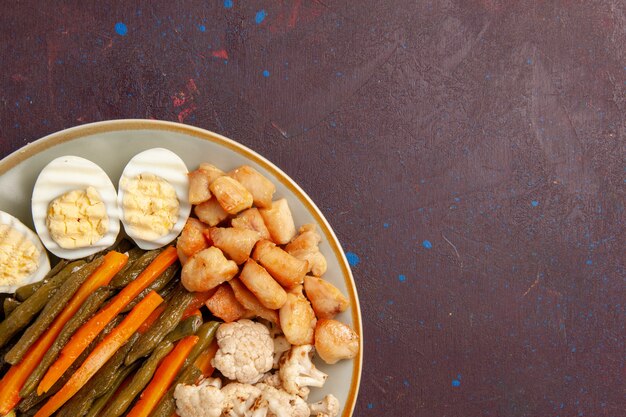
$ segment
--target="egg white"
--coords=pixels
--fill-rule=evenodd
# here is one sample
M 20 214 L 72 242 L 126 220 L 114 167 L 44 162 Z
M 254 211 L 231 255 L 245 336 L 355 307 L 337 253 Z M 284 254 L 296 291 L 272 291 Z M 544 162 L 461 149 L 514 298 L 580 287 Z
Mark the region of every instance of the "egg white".
M 50 265 L 48 256 L 46 251 L 37 235 L 32 230 L 26 226 L 19 220 L 6 212 L 0 211 L 0 224 L 8 225 L 26 237 L 36 247 L 39 252 L 38 267 L 35 271 L 21 281 L 19 285 L 0 285 L 0 293 L 13 293 L 22 286 L 37 282 L 42 280 L 50 270 Z
M 187 167 L 183 160 L 176 154 L 168 149 L 160 148 L 154 148 L 142 152 L 134 156 L 128 163 L 123 172 L 118 185 L 118 205 L 120 209 L 121 217 L 126 233 L 141 249 L 150 250 L 162 247 L 173 241 L 181 232 L 190 214 L 191 206 L 189 202 L 188 193 L 189 184 Z M 151 173 L 163 179 L 174 187 L 179 203 L 178 218 L 172 229 L 166 235 L 154 240 L 145 240 L 138 236 L 126 221 L 124 216 L 123 201 L 125 193 L 121 183 L 125 179 L 131 179 L 143 173 Z
M 114 244 L 120 231 L 119 214 L 117 203 L 117 194 L 114 186 L 105 171 L 92 161 L 76 156 L 63 156 L 53 160 L 42 170 L 37 179 L 32 193 L 32 214 L 35 227 L 38 234 L 46 248 L 55 255 L 61 258 L 70 260 L 82 258 L 104 250 Z M 47 212 L 49 204 L 58 197 L 73 190 L 86 188 L 90 186 L 95 187 L 105 206 L 109 221 L 108 230 L 102 238 L 93 245 L 80 248 L 66 249 L 59 246 L 52 238 L 46 223 Z

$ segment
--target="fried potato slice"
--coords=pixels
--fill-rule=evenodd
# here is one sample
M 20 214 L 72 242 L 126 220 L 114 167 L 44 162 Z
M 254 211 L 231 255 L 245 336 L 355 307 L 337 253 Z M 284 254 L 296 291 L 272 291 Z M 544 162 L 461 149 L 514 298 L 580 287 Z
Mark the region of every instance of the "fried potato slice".
M 207 291 L 217 286 L 223 282 L 231 279 L 237 274 L 238 270 L 237 264 L 233 261 L 226 258 L 220 249 L 214 246 L 203 250 L 193 255 L 182 268 L 181 279 L 182 283 L 188 291 Z
M 210 226 L 215 226 L 223 221 L 228 218 L 229 214 L 222 208 L 217 199 L 213 197 L 206 201 L 194 207 L 194 212 L 198 218 L 204 223 Z
M 260 235 L 262 239 L 270 240 L 271 238 L 269 231 L 266 226 L 262 216 L 257 208 L 254 207 L 239 213 L 237 217 L 231 220 L 231 226 L 233 227 L 247 229 L 257 231 Z
M 317 320 L 314 312 L 309 302 L 302 293 L 302 287 L 298 286 L 287 294 L 287 299 L 285 303 L 279 310 L 280 326 L 288 342 L 293 345 L 314 344 L 314 333 Z
M 209 188 L 223 209 L 230 214 L 236 214 L 252 206 L 253 202 L 252 194 L 240 183 L 236 180 L 227 176 L 223 176 L 218 178 L 211 183 Z
M 317 323 L 315 330 L 315 347 L 318 354 L 326 363 L 333 364 L 342 359 L 349 359 L 353 358 L 357 355 L 359 348 L 359 336 L 350 327 L 345 324 L 333 319 L 320 319 Z
M 232 228 L 212 228 L 206 231 L 214 245 L 223 251 L 227 256 L 238 264 L 242 264 L 248 259 L 253 248 L 260 238 L 259 233 L 255 231 L 230 227 Z
M 278 309 L 283 306 L 286 301 L 287 293 L 275 279 L 261 266 L 252 259 L 248 259 L 245 264 L 241 272 L 239 277 L 241 281 L 256 297 L 263 306 L 273 310 Z
M 194 218 L 189 218 L 186 223 L 176 244 L 177 251 L 180 262 L 184 265 L 191 256 L 200 251 L 207 248 L 209 246 L 204 236 L 203 231 L 208 230 L 207 226 L 200 221 Z
M 301 284 L 308 269 L 308 261 L 299 260 L 271 242 L 267 240 L 262 240 L 257 243 L 253 253 L 252 257 L 266 269 L 283 287 L 292 288 Z
M 276 190 L 276 188 L 273 183 L 261 174 L 255 169 L 247 165 L 243 165 L 227 174 L 241 183 L 252 195 L 254 205 L 258 207 L 271 207 L 273 195 Z
M 242 306 L 257 316 L 267 320 L 273 323 L 279 323 L 278 311 L 265 307 L 257 298 L 237 277 L 228 282 L 232 289 L 236 298 Z
M 327 271 L 327 263 L 326 259 L 319 249 L 319 243 L 321 240 L 321 235 L 317 232 L 315 224 L 306 224 L 299 228 L 299 234 L 290 242 L 285 246 L 285 251 L 297 258 L 303 260 L 307 260 L 309 263 L 309 272 L 318 277 L 322 276 Z
M 331 283 L 323 279 L 308 275 L 304 277 L 304 289 L 307 297 L 311 303 L 313 309 L 318 319 L 331 319 L 337 314 L 346 310 L 350 304 L 347 298 Z
M 296 234 L 296 230 L 294 220 L 286 198 L 283 198 L 272 202 L 271 207 L 259 209 L 273 241 L 277 244 L 287 244 Z
M 220 285 L 214 295 L 206 301 L 205 305 L 213 315 L 220 318 L 226 322 L 231 322 L 236 321 L 242 318 L 249 318 L 253 315 L 238 302 L 230 285 L 225 283 Z

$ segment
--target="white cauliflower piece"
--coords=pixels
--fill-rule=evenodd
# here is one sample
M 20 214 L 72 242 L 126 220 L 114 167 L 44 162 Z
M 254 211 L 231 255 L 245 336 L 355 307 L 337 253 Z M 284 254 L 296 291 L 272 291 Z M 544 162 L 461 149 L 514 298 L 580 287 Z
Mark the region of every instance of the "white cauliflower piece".
M 218 378 L 220 387 L 213 385 L 215 381 L 205 380 L 199 386 L 179 384 L 175 387 L 174 395 L 177 413 L 180 417 L 221 417 L 225 396 L 220 390 L 221 382 Z
M 267 404 L 268 412 L 267 417 L 309 417 L 310 411 L 306 402 L 301 398 L 263 383 L 259 383 L 254 386 L 262 391 L 262 396 Z
M 278 371 L 285 391 L 291 394 L 299 395 L 303 398 L 307 398 L 309 391 L 309 387 L 322 387 L 327 379 L 328 375 L 318 370 L 311 361 L 313 345 L 302 345 L 300 346 L 293 346 L 289 352 L 283 355 L 279 371 Z
M 340 406 L 337 398 L 331 394 L 324 396 L 324 399 L 316 403 L 309 404 L 310 414 L 317 417 L 335 417 L 339 415 L 339 410 Z
M 280 360 L 283 354 L 291 349 L 291 344 L 287 340 L 285 336 L 278 336 L 273 339 L 274 350 L 273 365 L 273 369 L 278 369 Z
M 268 405 L 264 398 L 260 389 L 252 385 L 239 383 L 234 382 L 227 385 L 221 389 L 224 399 L 222 412 L 224 417 L 266 417 L 268 409 Z
M 260 381 L 261 382 L 278 389 L 282 389 L 282 382 L 278 373 L 274 373 L 274 374 L 269 373 L 265 375 L 264 375 Z
M 259 381 L 264 374 L 272 369 L 273 364 L 274 344 L 267 327 L 247 319 L 243 319 L 236 322 L 222 324 L 218 329 L 216 335 L 219 348 L 211 364 L 227 378 L 243 383 L 253 384 Z

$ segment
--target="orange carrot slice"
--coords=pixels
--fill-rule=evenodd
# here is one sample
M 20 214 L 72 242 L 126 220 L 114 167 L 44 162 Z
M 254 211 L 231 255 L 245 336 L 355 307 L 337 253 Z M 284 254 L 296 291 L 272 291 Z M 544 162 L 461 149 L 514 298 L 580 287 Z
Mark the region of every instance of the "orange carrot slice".
M 65 307 L 48 328 L 27 352 L 21 362 L 12 367 L 0 382 L 0 415 L 4 415 L 17 405 L 20 399 L 19 392 L 30 375 L 59 335 L 65 325 L 81 306 L 93 291 L 102 286 L 108 285 L 111 280 L 126 264 L 128 260 L 128 256 L 112 250 L 104 256 L 103 262 L 79 288 Z
M 115 353 L 119 348 L 125 344 L 132 335 L 157 307 L 163 300 L 156 292 L 152 291 L 140 302 L 135 306 L 124 320 L 108 335 L 96 347 L 83 363 L 62 388 L 53 396 L 47 402 L 35 415 L 37 417 L 47 417 L 52 415 L 87 383 L 93 376 Z
M 152 379 L 141 395 L 135 406 L 134 406 L 126 417 L 148 417 L 166 392 L 174 380 L 192 349 L 199 339 L 197 336 L 187 336 L 179 341 L 174 349 L 163 360 L 157 369 Z
M 203 377 L 210 377 L 214 371 L 214 367 L 212 366 L 211 362 L 217 352 L 218 348 L 217 340 L 213 340 L 207 349 L 200 353 L 194 364 L 202 373 Z
M 142 324 L 137 331 L 141 334 L 145 333 L 159 317 L 163 312 L 167 306 L 167 303 L 163 302 L 165 303 L 160 304 Z
M 175 247 L 170 246 L 160 253 L 137 278 L 126 286 L 114 297 L 112 301 L 87 322 L 79 328 L 59 354 L 58 358 L 48 370 L 37 389 L 37 393 L 41 395 L 49 390 L 111 320 L 117 316 L 123 308 L 178 259 Z

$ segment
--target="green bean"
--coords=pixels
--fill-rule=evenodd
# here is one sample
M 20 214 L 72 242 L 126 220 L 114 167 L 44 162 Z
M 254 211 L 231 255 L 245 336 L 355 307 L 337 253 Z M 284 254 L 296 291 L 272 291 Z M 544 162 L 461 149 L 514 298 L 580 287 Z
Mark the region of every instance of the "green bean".
M 103 409 L 107 404 L 127 377 L 139 367 L 139 363 L 132 365 L 128 367 L 123 368 L 117 375 L 115 379 L 111 385 L 109 390 L 103 395 L 94 401 L 89 411 L 85 417 L 96 417 L 100 416 Z M 109 409 L 110 407 L 106 408 Z
M 14 365 L 20 362 L 24 355 L 30 347 L 45 331 L 67 304 L 77 290 L 102 263 L 105 258 L 99 257 L 93 261 L 85 265 L 78 271 L 70 275 L 55 294 L 49 300 L 41 313 L 33 324 L 29 326 L 18 342 L 5 356 L 5 360 Z
M 125 307 L 121 312 L 128 312 L 152 291 L 158 292 L 162 290 L 174 277 L 177 273 L 180 267 L 178 263 L 175 263 L 170 266 L 158 277 Z
M 175 342 L 185 337 L 195 334 L 203 323 L 202 318 L 196 315 L 193 315 L 181 321 L 176 327 L 176 328 L 166 335 L 163 341 Z
M 115 381 L 126 355 L 139 336 L 136 332 L 127 343 L 119 349 L 87 383 L 67 402 L 62 407 L 59 411 L 59 417 L 72 417 L 85 415 L 89 410 L 94 400 L 107 392 Z
M 110 284 L 113 287 L 117 289 L 124 287 L 135 279 L 156 257 L 162 249 L 159 249 L 146 252 L 142 255 L 127 269 L 122 274 L 118 273 L 113 279 Z
M 48 369 L 57 358 L 59 353 L 69 340 L 76 330 L 94 314 L 99 308 L 114 292 L 108 287 L 100 287 L 91 294 L 76 313 L 65 325 L 51 347 L 48 350 L 38 365 L 28 378 L 20 392 L 20 397 L 25 397 L 36 388 Z
M 175 279 L 175 280 L 170 281 L 162 290 L 158 292 L 161 297 L 167 302 L 173 294 L 174 294 L 180 283 L 180 281 Z
M 156 321 L 141 337 L 133 347 L 127 357 L 125 362 L 128 366 L 136 360 L 149 354 L 164 337 L 178 325 L 187 306 L 193 300 L 193 294 L 190 293 L 180 285 L 176 293 L 172 296 L 172 301 L 168 303 L 166 308 Z
M 40 281 L 23 286 L 17 289 L 15 293 L 15 297 L 22 302 L 32 295 L 44 284 L 57 274 L 67 265 L 69 261 L 65 260 L 60 260 L 46 275 L 46 276 Z
M 4 299 L 3 306 L 5 317 L 9 316 L 11 312 L 21 304 L 19 301 L 11 297 L 8 297 Z
M 201 371 L 196 366 L 192 365 L 183 369 L 175 381 L 163 396 L 151 414 L 151 417 L 169 417 L 176 411 L 176 402 L 174 398 L 174 393 L 175 389 L 178 384 L 195 384 L 196 382 L 202 375 Z
M 164 341 L 157 345 L 150 357 L 146 360 L 127 386 L 122 390 L 113 402 L 107 409 L 102 417 L 118 417 L 125 413 L 125 412 L 134 400 L 142 391 L 152 379 L 157 367 L 161 361 L 173 348 L 173 343 Z
M 46 283 L 41 286 L 37 291 L 14 310 L 10 316 L 6 318 L 0 325 L 0 347 L 5 345 L 11 338 L 14 335 L 28 325 L 28 324 L 44 307 L 57 290 L 70 275 L 75 268 L 84 264 L 84 261 L 76 261 L 67 265 L 57 274 Z

